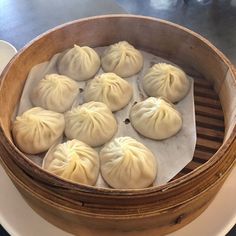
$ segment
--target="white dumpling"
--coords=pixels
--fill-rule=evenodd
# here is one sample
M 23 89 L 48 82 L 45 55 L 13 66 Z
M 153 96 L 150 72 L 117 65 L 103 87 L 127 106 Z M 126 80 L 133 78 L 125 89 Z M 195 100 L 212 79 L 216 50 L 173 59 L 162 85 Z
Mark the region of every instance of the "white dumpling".
M 145 188 L 151 185 L 154 181 L 156 177 L 157 173 L 157 162 L 152 152 L 146 147 L 141 143 L 130 137 L 119 137 L 107 144 L 103 148 L 100 152 L 101 168 L 101 173 L 106 182 L 113 188 L 124 189 L 136 189 Z
M 105 51 L 101 59 L 102 65 L 103 70 L 106 72 L 112 72 L 122 77 L 128 77 L 136 74 L 142 69 L 143 65 L 143 57 L 141 53 L 130 44 L 129 43 L 125 41 L 121 41 L 108 47 Z
M 77 45 L 74 45 L 74 47 L 65 53 L 59 60 L 57 65 L 59 73 L 67 76 L 73 79 L 78 81 L 82 81 L 87 80 L 93 77 L 99 69 L 100 67 L 100 59 L 98 55 L 92 48 L 85 46 L 81 47 Z
M 130 114 L 130 119 L 131 123 L 135 130 L 144 136 L 152 139 L 159 140 L 165 139 L 170 137 L 174 135 L 181 129 L 182 125 L 182 117 L 180 113 L 175 109 L 174 105 L 166 101 L 162 97 L 157 98 L 151 97 L 147 99 L 134 105 L 131 109 Z
M 177 102 L 184 98 L 187 93 L 188 93 L 190 86 L 190 82 L 186 75 L 184 71 L 177 67 L 164 63 L 160 63 L 153 66 L 152 66 L 142 80 L 142 84 L 145 92 L 146 92 L 148 96 L 157 97 L 162 96 L 166 98 L 173 103 Z
M 116 120 L 114 116 L 110 110 L 104 103 L 92 101 L 79 106 L 66 113 L 65 116 L 66 125 L 65 130 L 65 135 L 70 139 L 77 139 L 84 142 L 89 145 L 93 147 L 99 146 L 105 143 L 111 139 L 117 130 L 117 124 Z
M 89 82 L 85 89 L 84 94 L 84 98 L 85 102 L 92 101 L 96 101 L 105 103 L 111 110 L 112 111 L 116 111 L 121 109 L 126 106 L 129 102 L 131 98 L 133 93 L 132 86 L 126 81 L 115 74 L 113 73 L 105 73 L 98 76 L 97 76 Z
M 42 167 L 52 173 L 60 177 L 79 183 L 91 185 L 95 184 L 98 177 L 99 171 L 99 157 L 97 152 L 92 148 L 86 144 L 80 141 L 74 139 L 58 145 L 49 150 L 44 159 Z
M 58 112 L 62 112 L 62 113 L 70 109 L 74 101 L 78 95 L 79 93 L 79 85 L 75 81 L 71 79 L 66 76 L 55 74 L 49 74 L 39 81 L 39 82 L 33 90 L 31 94 L 31 99 L 32 103 L 36 106 L 39 106 L 46 109 Z
M 15 121 L 14 121 L 12 133 L 13 133 L 14 140 L 21 151 L 31 154 L 35 154 L 43 152 L 47 150 L 57 141 L 62 137 L 65 126 L 65 122 L 64 117 L 62 114 L 51 111 L 39 107 L 35 107 L 25 112 L 20 116 L 17 116 Z

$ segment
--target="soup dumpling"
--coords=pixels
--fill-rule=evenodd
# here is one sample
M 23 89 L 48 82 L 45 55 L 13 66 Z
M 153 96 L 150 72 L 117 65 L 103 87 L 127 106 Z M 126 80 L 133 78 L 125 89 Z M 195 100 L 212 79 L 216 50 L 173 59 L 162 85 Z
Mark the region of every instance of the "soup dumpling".
M 117 130 L 117 122 L 114 116 L 108 107 L 104 103 L 91 101 L 92 102 L 85 103 L 69 111 L 65 115 L 66 126 L 65 129 L 65 135 L 70 139 L 77 139 L 84 142 L 89 145 L 93 147 L 99 146 L 105 143 L 111 139 Z
M 74 47 L 67 51 L 59 60 L 57 64 L 58 70 L 60 74 L 65 75 L 73 79 L 78 81 L 82 81 L 87 80 L 93 77 L 99 69 L 100 67 L 100 59 L 98 55 L 95 51 L 95 50 L 89 47 L 85 46 L 81 47 L 77 45 L 74 45 Z
M 145 146 L 141 143 L 130 137 L 119 137 L 104 146 L 100 152 L 101 168 L 101 173 L 106 182 L 113 188 L 124 189 L 136 189 L 145 188 L 151 185 L 154 181 L 156 177 L 157 173 L 157 162 L 152 152 Z
M 132 87 L 127 81 L 121 78 L 115 74 L 113 73 L 104 73 L 98 76 L 97 76 L 89 82 L 84 92 L 84 98 L 85 102 L 92 101 L 96 101 L 105 103 L 111 110 L 112 111 L 116 111 L 121 109 L 126 106 L 129 102 L 133 94 Z
M 142 80 L 142 84 L 145 92 L 146 92 L 148 96 L 157 97 L 162 96 L 166 98 L 173 103 L 177 102 L 184 98 L 188 92 L 190 87 L 190 81 L 184 71 L 179 68 L 169 64 L 164 63 L 160 63 L 153 66 L 152 66 Z
M 141 53 L 130 44 L 129 43 L 125 41 L 121 41 L 108 47 L 105 51 L 101 59 L 102 65 L 103 70 L 106 72 L 112 72 L 120 76 L 121 77 L 129 77 L 136 74 L 142 69 L 143 65 L 143 57 Z
M 84 184 L 93 185 L 95 184 L 98 177 L 99 171 L 99 157 L 97 152 L 92 148 L 86 144 L 80 141 L 74 139 L 58 145 L 49 150 L 44 159 L 43 164 L 43 168 L 56 175 L 65 179 L 71 180 L 71 181 Z
M 43 152 L 47 150 L 57 141 L 61 138 L 65 127 L 64 115 L 38 107 L 35 107 L 25 112 L 20 116 L 17 116 L 13 124 L 13 128 L 12 132 L 13 134 L 14 140 L 21 151 L 30 154 L 35 154 Z
M 58 112 L 62 112 L 62 113 L 70 109 L 74 101 L 75 100 L 79 93 L 79 87 L 78 83 L 71 79 L 66 76 L 55 74 L 48 74 L 41 80 L 39 82 L 33 90 L 31 94 L 31 100 L 34 105 L 42 107 L 46 109 Z
M 144 136 L 152 139 L 159 140 L 165 139 L 170 137 L 174 135 L 181 129 L 182 125 L 182 117 L 180 113 L 175 109 L 174 105 L 168 102 L 164 99 L 160 97 L 160 98 L 151 97 L 143 101 L 139 102 L 132 107 L 130 113 L 130 117 L 131 123 L 135 130 Z

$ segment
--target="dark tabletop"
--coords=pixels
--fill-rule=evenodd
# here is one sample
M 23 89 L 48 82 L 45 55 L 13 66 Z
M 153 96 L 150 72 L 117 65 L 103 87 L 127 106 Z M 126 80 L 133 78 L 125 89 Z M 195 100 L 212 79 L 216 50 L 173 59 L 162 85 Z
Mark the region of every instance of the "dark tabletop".
M 33 0 L 0 0 L 0 39 L 5 40 L 12 43 L 18 50 L 35 37 L 49 29 L 60 24 L 73 20 L 84 17 L 95 15 L 118 13 L 129 13 L 153 16 L 171 21 L 187 27 L 199 33 L 211 41 L 217 47 L 236 65 L 236 0 L 115 0 Z M 0 236 L 8 235 L 0 225 Z M 236 231 L 234 228 L 227 236 L 236 236 Z
M 46 0 L 0 0 L 0 38 L 9 42 L 19 49 L 32 39 L 44 32 L 60 24 L 80 18 L 97 15 L 117 13 L 126 13 L 126 11 L 114 1 L 110 0 Z
M 211 41 L 219 49 L 236 65 L 236 0 L 147 0 L 143 1 L 135 0 L 117 0 L 122 7 L 132 14 L 136 14 L 152 16 L 171 21 L 186 27 L 200 34 Z

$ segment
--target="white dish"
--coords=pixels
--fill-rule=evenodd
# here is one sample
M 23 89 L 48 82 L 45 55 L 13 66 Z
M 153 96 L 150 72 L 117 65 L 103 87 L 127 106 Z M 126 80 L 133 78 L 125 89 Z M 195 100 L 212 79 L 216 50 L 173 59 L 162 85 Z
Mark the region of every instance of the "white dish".
M 27 204 L 10 180 L 1 166 L 0 167 L 0 187 L 1 191 L 0 198 L 0 224 L 13 236 L 23 236 L 27 235 L 42 236 L 42 235 L 47 236 L 55 235 L 60 236 L 69 236 L 71 235 L 52 225 L 35 213 Z M 236 203 L 235 199 L 236 191 L 236 167 L 234 169 L 213 201 L 207 209 L 196 219 L 186 226 L 175 232 L 168 235 L 171 236 L 195 236 L 199 235 L 216 236 L 222 236 L 226 235 L 236 222 Z
M 0 224 L 13 236 L 23 236 L 27 235 L 42 236 L 40 235 L 49 236 L 53 235 L 62 236 L 67 236 L 71 235 L 52 225 L 35 213 L 27 204 L 15 187 L 0 165 Z M 236 224 L 236 203 L 235 199 L 236 193 L 236 167 L 234 169 L 213 201 L 207 209 L 196 219 L 186 226 L 173 233 L 169 234 L 169 236 L 195 236 L 199 235 L 216 236 L 222 236 L 228 233 L 231 228 Z M 0 40 L 0 55 L 5 54 L 3 58 L 8 58 L 8 61 L 0 60 L 0 67 L 2 70 L 16 52 L 16 49 L 8 43 Z
M 9 43 L 5 41 L 1 40 L 0 41 L 0 75 L 1 73 L 7 64 L 10 60 L 16 53 L 17 51 L 15 47 Z

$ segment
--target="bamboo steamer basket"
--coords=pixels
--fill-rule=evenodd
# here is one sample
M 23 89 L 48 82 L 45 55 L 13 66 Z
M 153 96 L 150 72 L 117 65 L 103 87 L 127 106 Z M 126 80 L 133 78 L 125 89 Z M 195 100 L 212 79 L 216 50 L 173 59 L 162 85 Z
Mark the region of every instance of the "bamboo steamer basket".
M 15 185 L 32 208 L 47 220 L 67 231 L 75 234 L 90 235 L 101 235 L 115 235 L 128 234 L 141 235 L 154 233 L 161 235 L 178 229 L 196 217 L 206 208 L 217 192 L 235 163 L 235 119 L 236 99 L 234 95 L 236 88 L 236 77 L 233 66 L 221 52 L 199 35 L 187 29 L 172 23 L 148 17 L 125 15 L 109 15 L 83 19 L 69 23 L 54 29 L 37 38 L 19 52 L 11 61 L 3 72 L 0 90 L 0 147 L 2 164 Z M 122 40 L 127 40 L 136 47 L 170 60 L 180 66 L 189 74 L 195 77 L 194 93 L 195 99 L 197 134 L 197 143 L 193 161 L 187 166 L 170 182 L 161 186 L 137 190 L 120 190 L 100 188 L 78 184 L 63 180 L 41 169 L 16 148 L 12 140 L 11 131 L 11 118 L 15 111 L 28 73 L 33 66 L 49 59 L 56 53 L 73 46 L 73 44 L 86 45 L 93 47 L 109 45 Z

